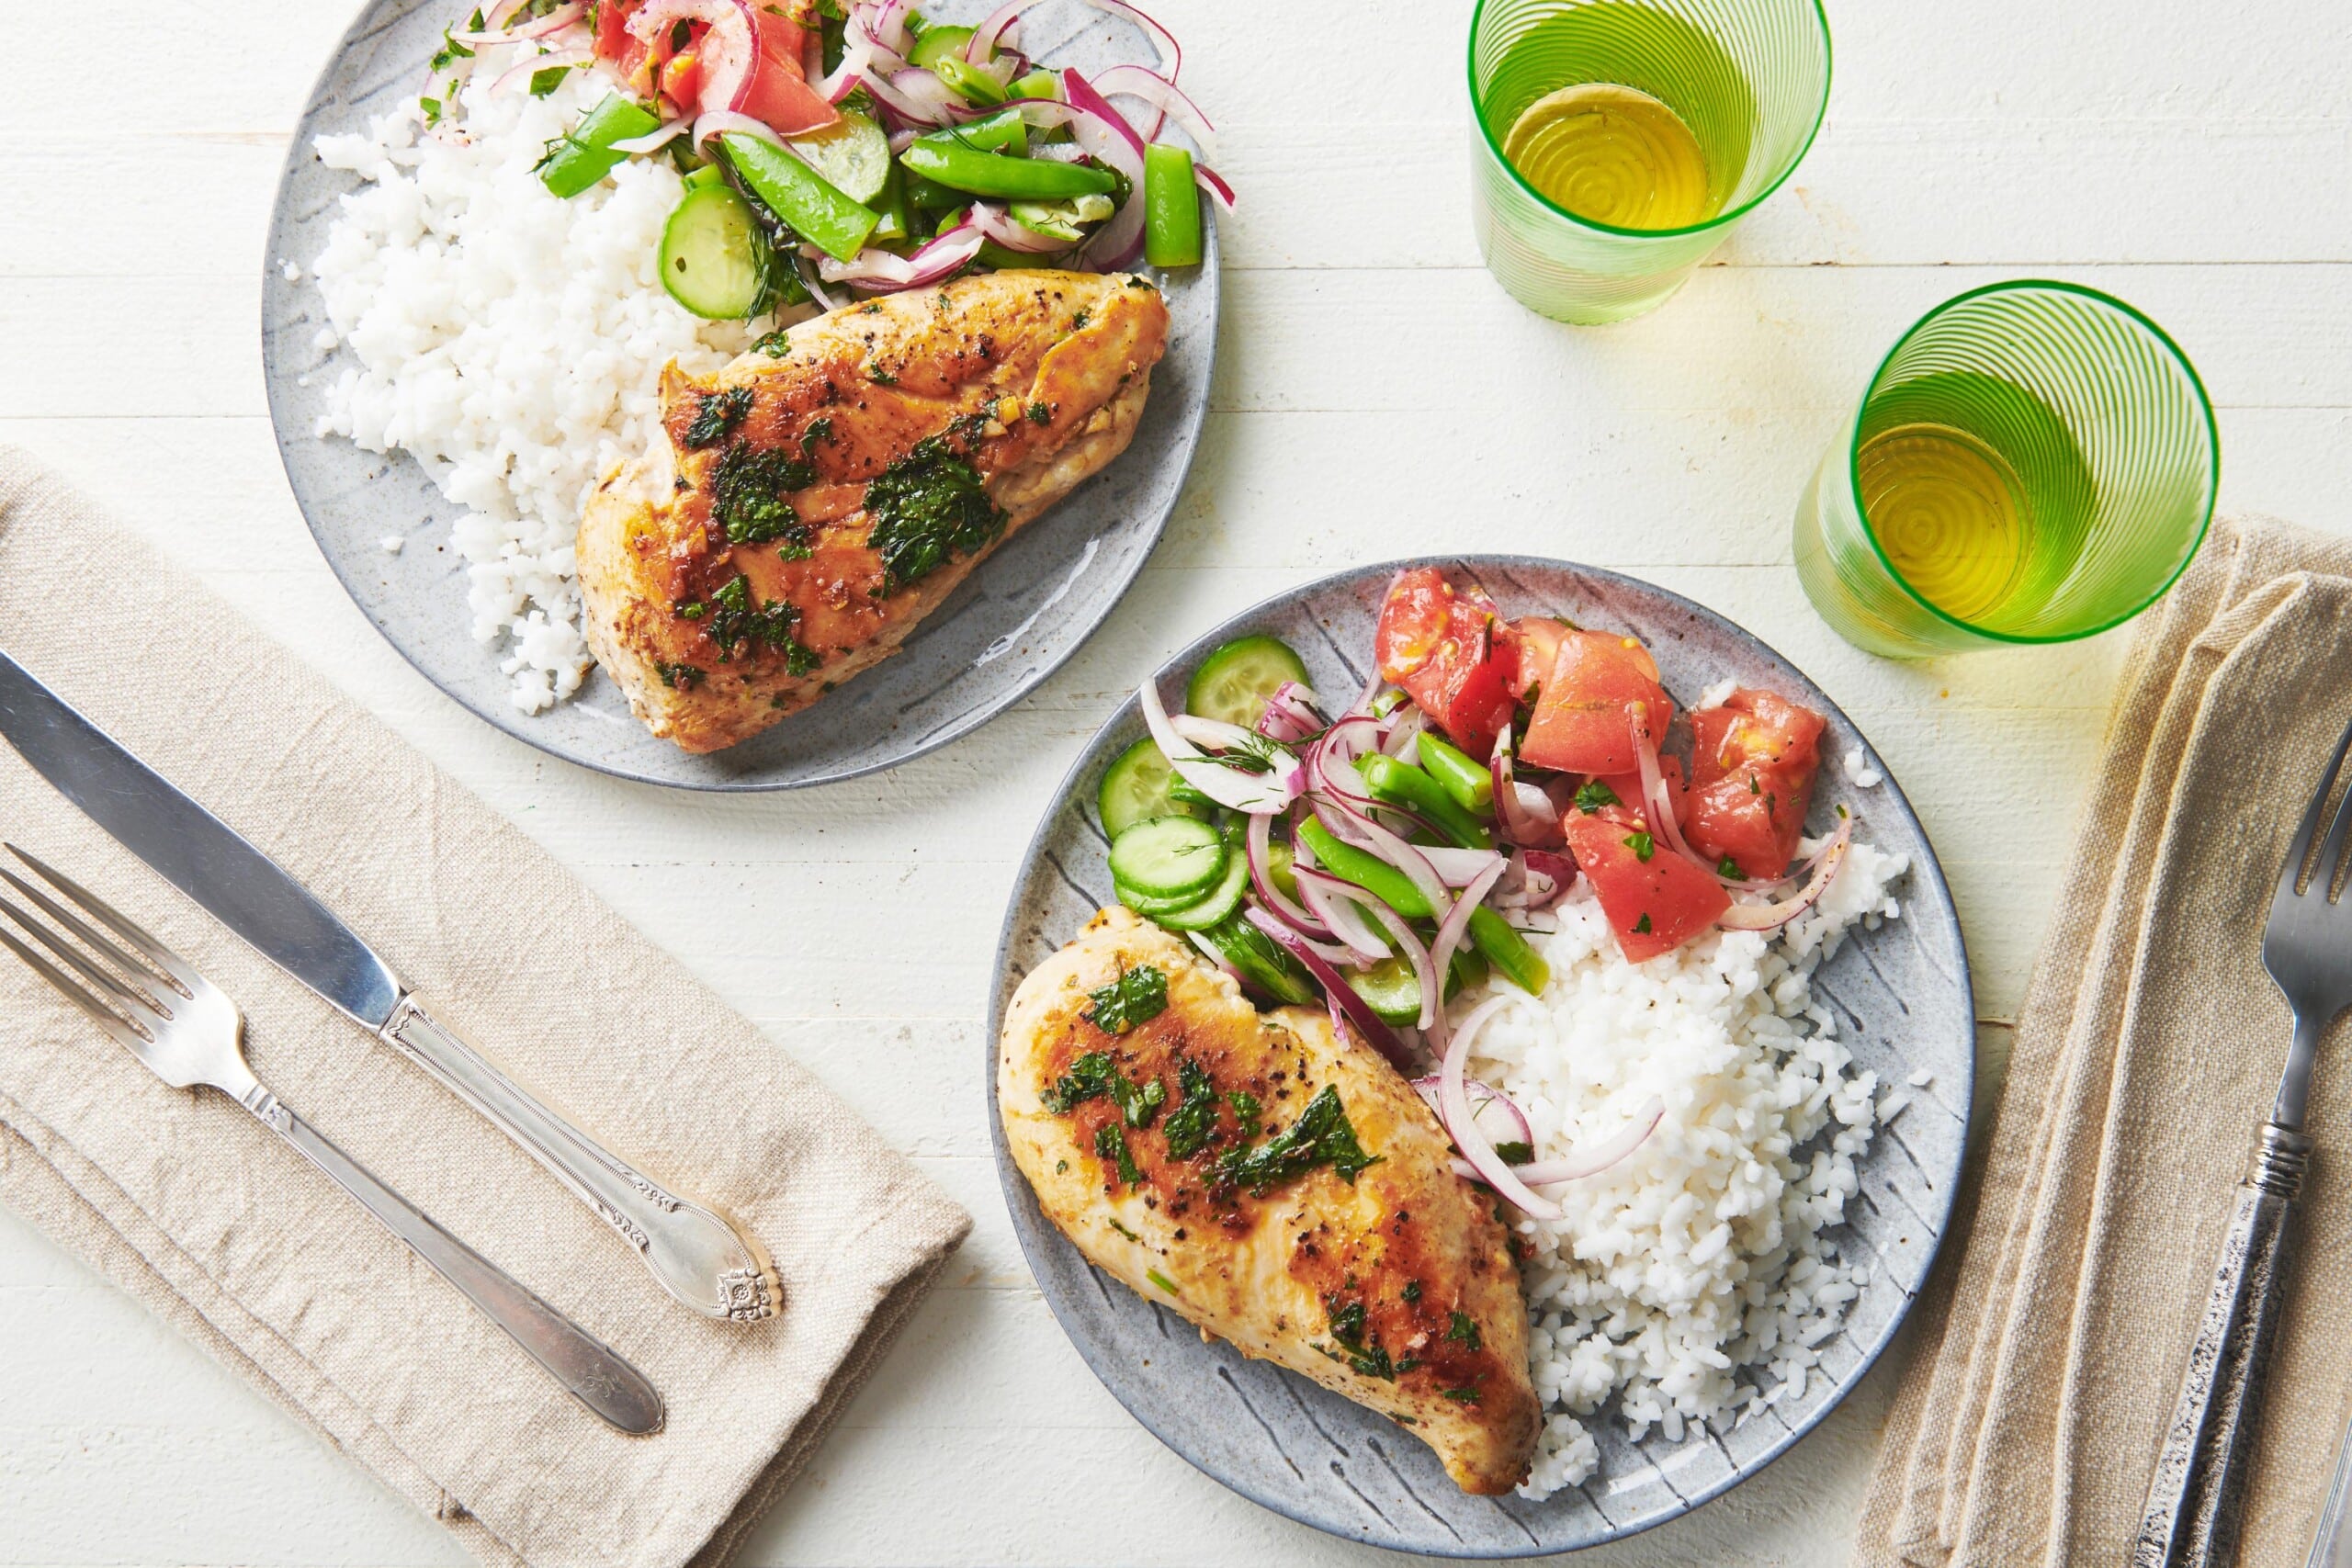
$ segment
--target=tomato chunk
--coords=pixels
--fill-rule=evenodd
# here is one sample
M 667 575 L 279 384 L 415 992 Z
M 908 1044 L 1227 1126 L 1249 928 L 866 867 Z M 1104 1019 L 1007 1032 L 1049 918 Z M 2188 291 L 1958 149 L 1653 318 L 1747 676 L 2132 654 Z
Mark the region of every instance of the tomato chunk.
M 1638 815 L 1646 815 L 1646 804 L 1643 799 L 1639 768 L 1618 775 L 1589 775 L 1577 781 L 1577 792 L 1583 793 L 1587 784 L 1597 784 L 1624 808 Z M 1679 825 L 1687 820 L 1691 795 L 1679 758 L 1668 755 L 1660 757 L 1660 769 Z M 1593 795 L 1585 794 L 1587 800 L 1598 800 Z
M 782 135 L 796 135 L 831 125 L 839 119 L 839 113 L 806 79 L 807 41 L 815 36 L 786 18 L 761 8 L 756 11 L 760 59 L 741 111 L 763 121 Z
M 1670 951 L 1710 930 L 1731 902 L 1713 875 L 1668 848 L 1647 829 L 1646 818 L 1618 807 L 1593 812 L 1571 811 L 1564 820 L 1567 845 L 1592 887 L 1624 956 L 1635 964 Z
M 1492 603 L 1478 590 L 1458 591 L 1437 568 L 1419 568 L 1400 574 L 1388 592 L 1375 633 L 1374 650 L 1382 677 L 1403 688 L 1452 740 L 1475 758 L 1487 759 L 1515 708 L 1510 682 L 1516 666 L 1513 652 L 1496 633 L 1501 618 Z
M 1803 832 L 1819 763 L 1818 742 L 1826 723 L 1821 716 L 1770 693 L 1742 689 L 1719 706 L 1692 713 L 1694 782 L 1685 835 L 1693 849 L 1713 860 L 1727 860 L 1748 879 L 1770 880 L 1785 874 Z
M 1638 766 L 1631 712 L 1634 703 L 1645 703 L 1651 737 L 1662 737 L 1674 714 L 1671 702 L 1658 682 L 1657 665 L 1636 638 L 1584 630 L 1565 630 L 1561 636 L 1554 665 L 1543 686 L 1520 753 L 1528 763 L 1564 772 L 1610 776 L 1631 773 Z

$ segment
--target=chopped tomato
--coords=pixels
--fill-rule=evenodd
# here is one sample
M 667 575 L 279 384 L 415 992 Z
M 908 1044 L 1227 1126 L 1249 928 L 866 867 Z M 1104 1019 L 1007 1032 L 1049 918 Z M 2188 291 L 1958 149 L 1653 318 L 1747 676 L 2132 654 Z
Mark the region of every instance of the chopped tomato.
M 1611 776 L 1633 772 L 1638 765 L 1631 712 L 1634 703 L 1645 703 L 1651 737 L 1662 737 L 1673 716 L 1672 703 L 1658 682 L 1657 665 L 1637 639 L 1619 635 L 1572 629 L 1563 631 L 1553 668 L 1544 680 L 1520 755 L 1531 764 L 1564 772 Z
M 1569 629 L 1566 623 L 1552 618 L 1529 616 L 1510 624 L 1505 642 L 1511 650 L 1515 663 L 1510 684 L 1515 695 L 1525 700 L 1555 667 L 1560 641 Z
M 627 29 L 632 6 L 629 0 L 600 0 L 594 14 L 594 52 L 600 58 L 615 61 L 624 61 L 633 44 L 641 49 Z
M 1420 568 L 1402 573 L 1390 589 L 1375 633 L 1374 650 L 1382 676 L 1402 687 L 1458 746 L 1476 758 L 1488 758 L 1504 726 L 1510 722 L 1516 705 L 1510 687 L 1512 660 L 1495 631 L 1500 623 L 1495 605 L 1478 590 L 1459 591 L 1435 568 Z
M 1641 777 L 1637 768 L 1625 773 L 1607 776 L 1590 775 L 1577 782 L 1577 793 L 1582 793 L 1587 784 L 1599 784 L 1608 796 L 1630 810 L 1639 813 L 1646 808 L 1642 797 Z M 1660 757 L 1660 767 L 1679 825 L 1687 820 L 1690 795 L 1679 758 L 1669 755 Z M 1592 795 L 1585 795 L 1598 806 L 1608 802 Z
M 1768 692 L 1739 690 L 1718 707 L 1696 711 L 1690 716 L 1694 736 L 1694 784 L 1685 834 L 1692 848 L 1712 860 L 1729 860 L 1746 878 L 1770 880 L 1785 874 L 1802 835 L 1818 766 L 1818 739 L 1826 726 L 1822 716 Z
M 660 93 L 676 105 L 691 105 L 695 101 L 700 79 L 698 52 L 690 48 L 672 55 L 662 66 L 659 80 Z
M 1568 846 L 1588 878 L 1625 957 L 1635 964 L 1670 951 L 1711 929 L 1731 901 L 1713 875 L 1670 850 L 1650 831 L 1645 815 L 1609 807 L 1597 812 L 1570 811 L 1563 821 Z
M 817 36 L 786 17 L 763 9 L 755 9 L 760 60 L 741 109 L 785 135 L 797 135 L 836 123 L 839 112 L 809 85 L 805 73 L 808 41 Z

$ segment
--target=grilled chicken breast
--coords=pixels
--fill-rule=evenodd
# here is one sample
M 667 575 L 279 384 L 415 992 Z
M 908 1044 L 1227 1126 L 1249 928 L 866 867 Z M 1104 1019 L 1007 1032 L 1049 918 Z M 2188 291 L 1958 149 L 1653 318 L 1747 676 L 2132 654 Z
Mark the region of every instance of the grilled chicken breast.
M 695 753 L 717 750 L 753 736 L 892 652 L 993 547 L 1117 457 L 1135 433 L 1166 337 L 1169 313 L 1156 288 L 1141 276 L 1017 270 L 972 276 L 842 309 L 801 324 L 704 382 L 670 370 L 662 380 L 663 432 L 645 457 L 616 468 L 590 496 L 578 534 L 578 564 L 591 649 L 651 731 Z
M 1024 979 L 1007 1012 L 999 1053 L 999 1103 L 1012 1153 L 1047 1215 L 1097 1266 L 1249 1355 L 1269 1359 L 1405 1425 L 1432 1448 L 1455 1483 L 1471 1494 L 1504 1494 L 1526 1477 L 1541 1421 L 1527 1367 L 1527 1319 L 1516 1269 L 1492 1197 L 1453 1173 L 1451 1146 L 1431 1111 L 1382 1058 L 1338 1035 L 1324 1012 L 1293 1008 L 1261 1015 L 1228 977 L 1161 929 L 1114 907 Z M 1150 1007 L 1164 979 L 1164 1007 Z

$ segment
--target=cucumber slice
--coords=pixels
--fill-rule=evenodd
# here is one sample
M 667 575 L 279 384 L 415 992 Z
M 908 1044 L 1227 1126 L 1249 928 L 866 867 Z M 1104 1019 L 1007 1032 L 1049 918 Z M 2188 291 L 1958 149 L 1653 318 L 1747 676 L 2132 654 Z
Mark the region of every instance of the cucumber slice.
M 1247 983 L 1283 1005 L 1303 1006 L 1314 1004 L 1318 995 L 1309 975 L 1298 963 L 1256 926 L 1236 912 L 1200 931 L 1198 934 L 1222 956 Z
M 977 29 L 970 26 L 933 25 L 924 29 L 907 56 L 912 65 L 932 70 L 940 60 L 952 53 L 959 55 Z
M 787 144 L 830 183 L 854 201 L 870 204 L 882 193 L 893 164 L 887 135 L 874 119 L 854 110 L 842 109 L 836 123 L 822 130 L 790 139 Z
M 1104 833 L 1114 840 L 1135 824 L 1154 817 L 1188 817 L 1205 821 L 1214 818 L 1215 804 L 1185 785 L 1182 798 L 1175 791 L 1182 783 L 1155 742 L 1147 736 L 1120 754 L 1104 773 L 1098 793 L 1098 809 Z
M 1189 817 L 1149 818 L 1130 826 L 1114 840 L 1108 864 L 1115 881 L 1153 899 L 1204 895 L 1225 875 L 1230 858 L 1224 840 L 1214 827 Z
M 1193 675 L 1186 690 L 1186 710 L 1196 716 L 1253 728 L 1262 716 L 1267 701 L 1285 680 L 1306 683 L 1307 671 L 1296 654 L 1277 637 L 1256 634 L 1227 643 L 1211 653 Z
M 1066 203 L 1044 203 L 1016 202 L 1010 205 L 1008 211 L 1013 221 L 1043 236 L 1073 243 L 1085 237 L 1076 220 L 1074 210 Z
M 1148 916 L 1166 929 L 1177 931 L 1204 930 L 1235 914 L 1250 884 L 1246 857 L 1238 853 L 1227 854 L 1224 874 L 1209 891 L 1191 904 Z
M 1401 957 L 1393 957 L 1363 970 L 1345 972 L 1350 984 L 1382 1020 L 1393 1024 L 1411 1025 L 1419 1021 L 1420 997 L 1419 983 L 1410 964 Z M 1489 973 L 1485 958 L 1466 949 L 1458 951 L 1451 961 L 1443 995 L 1449 1000 L 1465 987 L 1483 986 Z
M 769 254 L 766 242 L 748 202 L 724 184 L 700 186 L 688 191 L 667 220 L 659 250 L 659 270 L 666 290 L 686 310 L 705 319 L 742 319 L 753 314 L 764 296 Z

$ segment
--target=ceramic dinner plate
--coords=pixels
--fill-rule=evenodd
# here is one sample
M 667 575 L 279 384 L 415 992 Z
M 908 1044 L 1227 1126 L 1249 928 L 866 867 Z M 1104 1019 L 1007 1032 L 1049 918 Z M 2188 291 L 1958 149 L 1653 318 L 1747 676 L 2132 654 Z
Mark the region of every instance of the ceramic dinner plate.
M 1857 928 L 1811 984 L 1859 1064 L 1893 1087 L 1922 1068 L 1934 1077 L 1871 1143 L 1847 1223 L 1824 1233 L 1841 1256 L 1867 1260 L 1870 1277 L 1803 1393 L 1744 1422 L 1629 1441 L 1612 1404 L 1585 1421 L 1600 1445 L 1600 1468 L 1587 1483 L 1541 1502 L 1471 1497 L 1457 1490 L 1422 1443 L 1388 1421 L 1272 1365 L 1202 1339 L 1180 1316 L 1096 1271 L 1046 1220 L 1008 1154 L 995 1108 L 995 1039 L 1019 981 L 1114 897 L 1092 801 L 1104 767 L 1146 730 L 1133 697 L 1100 730 L 1049 807 L 1026 856 L 1001 937 L 987 1077 L 998 1165 L 1015 1227 L 1045 1296 L 1084 1359 L 1116 1397 L 1156 1436 L 1207 1474 L 1269 1508 L 1340 1537 L 1407 1551 L 1469 1558 L 1558 1552 L 1612 1540 L 1675 1517 L 1755 1473 L 1815 1425 L 1852 1389 L 1892 1337 L 1925 1278 L 1947 1224 L 1969 1122 L 1974 1032 L 1969 974 L 1954 909 L 1928 839 L 1893 779 L 1857 788 L 1836 761 L 1865 739 L 1811 681 L 1758 639 L 1698 604 L 1611 572 L 1532 558 L 1485 557 L 1431 561 L 1478 580 L 1507 614 L 1544 613 L 1642 637 L 1680 707 L 1724 677 L 1782 693 L 1827 716 L 1814 823 L 1848 806 L 1868 841 L 1910 857 L 1909 873 L 1893 886 L 1904 913 L 1872 932 Z M 1352 694 L 1365 682 L 1376 608 L 1398 562 L 1332 576 L 1243 613 L 1178 654 L 1159 673 L 1163 694 L 1182 694 L 1183 677 L 1217 645 L 1245 632 L 1272 632 L 1300 652 L 1319 691 Z
M 417 92 L 444 26 L 469 13 L 472 0 L 372 0 L 356 20 L 315 87 L 282 175 L 265 269 L 262 343 L 270 408 L 291 488 L 327 560 L 367 616 L 430 681 L 490 724 L 544 750 L 590 768 L 650 783 L 715 790 L 781 789 L 830 782 L 893 766 L 968 733 L 1028 692 L 1070 655 L 1118 602 L 1155 543 L 1178 496 L 1201 432 L 1215 352 L 1221 271 L 1213 223 L 1204 264 L 1160 277 L 1172 319 L 1169 344 L 1133 445 L 1115 463 L 1002 545 L 916 630 L 900 653 L 757 738 L 716 755 L 692 756 L 646 732 L 611 682 L 593 673 L 576 698 L 534 716 L 514 707 L 498 650 L 472 637 L 463 561 L 447 539 L 458 513 L 410 457 L 378 455 L 314 433 L 332 380 L 355 360 L 347 349 L 316 347 L 325 310 L 307 273 L 355 176 L 325 168 L 311 152 L 318 134 L 356 130 Z M 1057 0 L 1023 16 L 1023 37 L 1044 63 L 1091 71 L 1124 60 L 1150 61 L 1152 49 L 1136 28 L 1072 0 Z M 976 23 L 995 7 L 989 0 L 931 0 L 922 8 L 944 20 Z M 398 556 L 380 547 L 393 534 L 409 538 Z M 299 283 L 280 270 L 288 259 L 306 269 Z

